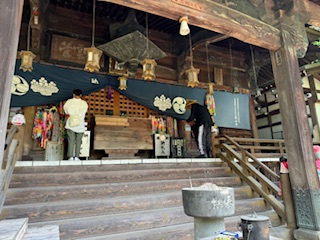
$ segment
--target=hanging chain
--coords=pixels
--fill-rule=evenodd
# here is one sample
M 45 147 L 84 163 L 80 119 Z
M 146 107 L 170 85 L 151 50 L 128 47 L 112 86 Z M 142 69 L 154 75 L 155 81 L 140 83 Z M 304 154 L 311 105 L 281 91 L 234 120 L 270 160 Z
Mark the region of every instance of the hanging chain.
M 209 61 L 208 46 L 209 44 L 210 43 L 206 42 L 206 55 L 207 67 L 207 71 L 208 83 L 212 82 L 210 80 L 210 72 Z
M 148 41 L 149 36 L 148 21 L 148 13 L 146 13 L 146 49 L 147 53 L 146 56 L 147 54 L 146 58 L 150 57 L 149 56 L 149 39 Z
M 96 0 L 93 0 L 93 20 L 92 35 L 92 47 L 96 46 L 95 45 L 94 41 L 95 33 L 95 19 L 96 5 Z
M 189 33 L 189 43 L 190 51 L 190 55 L 191 61 L 190 59 L 191 67 L 192 69 L 193 65 L 193 55 L 192 46 L 191 33 Z
M 233 64 L 232 51 L 231 47 L 233 43 L 231 38 L 230 40 L 229 38 L 229 51 L 230 57 L 231 71 L 231 82 L 234 87 L 233 71 Z
M 252 45 L 250 45 L 251 55 L 252 63 L 253 67 L 253 71 L 254 77 L 256 91 L 258 88 L 257 77 L 256 72 L 256 68 L 254 55 Z

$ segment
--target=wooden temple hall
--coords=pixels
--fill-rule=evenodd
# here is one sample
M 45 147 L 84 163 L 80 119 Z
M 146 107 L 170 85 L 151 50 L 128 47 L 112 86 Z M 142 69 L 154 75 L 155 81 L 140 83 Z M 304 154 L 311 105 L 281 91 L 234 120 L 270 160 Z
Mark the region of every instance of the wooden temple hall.
M 0 0 L 0 70 L 2 74 L 0 95 L 0 239 L 93 240 L 196 240 L 227 239 L 223 231 L 234 233 L 235 239 L 252 240 L 281 239 L 314 240 L 320 239 L 320 184 L 314 145 L 320 145 L 320 104 L 320 0 L 314 0 L 51 0 Z M 87 102 L 86 130 L 82 139 L 80 161 L 67 161 L 66 115 L 62 109 L 67 99 L 72 98 L 73 89 L 82 89 L 82 99 Z M 186 108 L 186 101 L 191 99 L 207 106 L 214 122 L 212 140 L 212 158 L 195 158 L 199 153 L 191 128 L 185 121 L 191 113 Z

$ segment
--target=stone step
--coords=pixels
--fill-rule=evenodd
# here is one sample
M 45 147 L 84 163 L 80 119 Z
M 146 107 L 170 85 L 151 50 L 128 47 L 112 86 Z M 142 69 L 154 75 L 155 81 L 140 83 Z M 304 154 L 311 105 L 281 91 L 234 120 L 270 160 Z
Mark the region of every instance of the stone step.
M 46 225 L 48 226 L 44 226 L 34 227 L 28 228 L 25 234 L 22 239 L 23 240 L 60 240 L 59 227 L 58 225 Z
M 109 164 L 87 165 L 79 165 L 57 166 L 39 166 L 17 167 L 14 170 L 14 174 L 19 174 L 28 173 L 32 174 L 39 173 L 48 173 L 48 169 L 52 173 L 56 173 L 79 172 L 88 172 L 111 171 L 117 171 L 121 170 L 123 171 L 138 170 L 163 169 L 172 169 L 195 168 L 206 168 L 223 167 L 227 167 L 227 164 L 222 162 L 216 161 L 218 162 L 192 162 L 170 163 L 159 163 L 137 164 Z M 89 163 L 94 161 L 88 160 Z
M 10 184 L 10 188 L 29 187 L 59 186 L 66 185 L 98 184 L 121 182 L 130 182 L 145 181 L 182 179 L 197 178 L 207 178 L 226 177 L 231 175 L 231 170 L 227 167 L 216 167 L 212 168 L 208 168 L 164 169 L 138 170 L 114 171 L 78 172 L 58 173 L 50 174 L 46 173 L 26 174 L 13 174 L 12 179 Z
M 149 209 L 158 209 L 182 206 L 182 196 L 181 192 L 158 192 L 160 193 L 143 194 L 135 196 L 131 196 L 118 198 L 104 198 L 88 200 L 75 200 L 67 201 L 24 204 L 4 207 L 1 215 L 6 216 L 10 216 L 10 218 L 24 217 L 28 217 L 30 223 L 35 222 L 41 222 L 73 218 L 79 218 L 83 217 L 105 215 L 148 210 Z M 238 200 L 236 202 L 236 213 L 237 215 L 246 213 L 264 211 L 267 209 L 265 203 L 262 198 L 241 199 L 242 188 L 235 188 L 235 196 Z
M 26 233 L 28 225 L 28 218 L 19 218 L 17 219 L 1 220 L 0 223 L 0 240 L 22 240 L 25 233 Z
M 6 206 L 17 204 L 26 204 L 34 202 L 40 203 L 43 202 L 47 202 L 68 200 L 89 199 L 107 197 L 118 197 L 131 195 L 135 195 L 168 191 L 181 191 L 181 188 L 190 187 L 190 179 L 176 179 L 174 180 L 161 180 L 142 182 L 105 183 L 101 184 L 79 185 L 66 186 L 34 187 L 9 188 L 6 198 L 5 203 Z M 243 185 L 239 177 L 234 176 L 231 177 L 203 178 L 191 179 L 192 186 L 196 187 L 208 182 L 214 183 L 218 186 L 238 187 Z M 252 196 L 252 192 L 249 187 L 245 187 L 240 193 L 244 196 Z

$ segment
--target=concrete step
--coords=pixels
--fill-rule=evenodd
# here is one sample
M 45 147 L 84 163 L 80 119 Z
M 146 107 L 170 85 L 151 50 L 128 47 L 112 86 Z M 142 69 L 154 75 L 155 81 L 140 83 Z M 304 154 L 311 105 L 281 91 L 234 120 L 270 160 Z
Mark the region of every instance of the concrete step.
M 5 203 L 6 206 L 17 204 L 24 204 L 36 202 L 39 203 L 57 201 L 83 199 L 89 199 L 107 197 L 119 197 L 123 196 L 144 194 L 153 192 L 154 193 L 168 191 L 181 191 L 182 188 L 186 187 L 190 187 L 190 179 L 175 179 L 173 180 L 160 180 L 140 182 L 105 183 L 99 184 L 78 185 L 66 186 L 29 187 L 9 188 L 6 198 Z M 193 187 L 199 186 L 207 182 L 211 182 L 219 186 L 239 187 L 243 185 L 240 178 L 236 176 L 230 177 L 204 178 L 197 178 L 191 179 L 192 185 Z M 252 192 L 249 187 L 245 187 L 241 193 L 245 196 L 249 195 L 252 196 Z

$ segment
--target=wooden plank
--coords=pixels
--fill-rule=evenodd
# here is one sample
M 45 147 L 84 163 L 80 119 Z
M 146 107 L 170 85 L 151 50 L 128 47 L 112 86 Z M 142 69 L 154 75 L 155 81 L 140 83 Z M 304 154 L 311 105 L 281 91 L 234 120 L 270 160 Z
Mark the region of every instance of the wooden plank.
M 314 3 L 310 1 L 307 1 L 305 0 L 304 3 L 307 12 L 306 14 L 307 18 L 307 22 L 310 24 L 314 26 L 320 27 L 320 17 L 319 13 L 320 11 L 320 7 L 319 5 Z
M 280 31 L 276 28 L 233 9 L 213 1 L 197 1 L 193 0 L 185 1 L 161 0 L 156 1 L 144 0 L 103 0 L 103 1 L 117 4 L 157 15 L 178 21 L 180 16 L 187 15 L 189 19 L 189 24 L 230 36 L 234 37 L 242 41 L 258 46 L 272 50 L 277 50 L 281 47 L 280 40 Z M 190 9 L 190 4 L 197 7 L 191 8 Z

